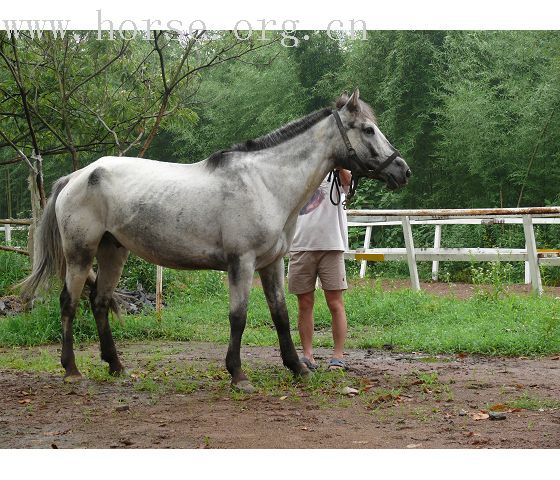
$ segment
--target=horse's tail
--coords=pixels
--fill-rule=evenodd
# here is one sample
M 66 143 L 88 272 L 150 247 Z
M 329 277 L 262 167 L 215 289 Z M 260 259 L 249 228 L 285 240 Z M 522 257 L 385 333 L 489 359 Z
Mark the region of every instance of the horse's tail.
M 60 193 L 70 180 L 70 175 L 59 179 L 53 186 L 51 196 L 48 201 L 41 218 L 38 224 L 34 235 L 33 266 L 31 274 L 19 284 L 16 286 L 21 287 L 21 295 L 23 299 L 29 302 L 34 298 L 35 292 L 39 289 L 45 288 L 51 277 L 64 278 L 66 268 L 60 233 L 56 216 L 55 207 L 56 201 Z

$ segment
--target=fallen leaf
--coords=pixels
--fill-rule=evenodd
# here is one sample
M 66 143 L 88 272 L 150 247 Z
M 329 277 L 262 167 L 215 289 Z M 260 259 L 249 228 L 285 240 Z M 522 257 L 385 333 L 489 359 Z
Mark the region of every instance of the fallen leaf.
M 411 448 L 409 449 L 417 448 L 421 446 L 421 442 L 420 444 L 410 444 L 406 445 L 406 448 Z
M 367 444 L 368 442 L 369 441 L 363 440 L 356 441 L 356 440 L 351 443 L 356 444 Z
M 470 413 L 469 416 L 474 420 L 484 420 L 489 418 L 489 414 L 488 414 L 484 412 L 480 411 L 478 412 Z
M 551 360 L 560 360 L 560 356 L 554 356 L 556 357 L 552 357 Z
M 281 400 L 285 400 L 287 399 L 287 395 L 283 395 L 285 396 L 281 396 L 279 399 L 279 400 L 283 401 Z
M 359 392 L 358 390 L 351 387 L 345 386 L 341 391 L 341 392 L 343 395 L 354 396 L 358 394 Z
M 489 407 L 489 410 L 495 412 L 503 412 L 508 411 L 508 407 L 505 404 L 499 403 Z
M 21 404 L 27 404 L 31 403 L 31 399 L 26 398 L 26 399 L 19 400 L 18 403 Z

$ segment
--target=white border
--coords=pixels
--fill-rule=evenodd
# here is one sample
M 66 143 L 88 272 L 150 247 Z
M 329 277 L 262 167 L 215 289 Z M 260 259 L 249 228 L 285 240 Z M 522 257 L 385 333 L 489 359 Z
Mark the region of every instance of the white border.
M 27 0 L 23 2 L 4 1 L 0 13 L 0 28 L 4 28 L 4 19 L 71 19 L 70 29 L 85 29 L 96 30 L 98 25 L 97 10 L 101 10 L 103 18 L 112 20 L 117 26 L 124 20 L 131 20 L 140 25 L 147 19 L 161 21 L 164 25 L 171 20 L 179 20 L 186 25 L 195 20 L 203 20 L 208 29 L 233 29 L 238 20 L 248 21 L 256 30 L 261 24 L 261 20 L 276 21 L 276 25 L 268 23 L 268 29 L 281 29 L 281 23 L 285 20 L 298 20 L 297 29 L 326 29 L 330 21 L 341 20 L 347 27 L 349 19 L 364 20 L 369 30 L 386 29 L 541 29 L 554 30 L 560 28 L 559 2 L 551 0 L 356 0 L 350 2 L 327 0 L 308 2 L 304 0 L 279 0 L 263 2 L 254 0 L 217 1 L 189 1 L 117 0 L 95 0 L 86 2 L 64 1 Z
M 70 475 L 81 480 L 112 478 L 125 479 L 208 479 L 221 478 L 230 480 L 236 478 L 266 480 L 301 478 L 347 479 L 352 478 L 428 479 L 433 480 L 503 478 L 510 480 L 549 477 L 556 467 L 558 451 L 551 450 L 402 450 L 173 450 L 48 450 L 12 451 L 0 450 L 0 461 L 4 478 L 42 479 L 60 479 Z

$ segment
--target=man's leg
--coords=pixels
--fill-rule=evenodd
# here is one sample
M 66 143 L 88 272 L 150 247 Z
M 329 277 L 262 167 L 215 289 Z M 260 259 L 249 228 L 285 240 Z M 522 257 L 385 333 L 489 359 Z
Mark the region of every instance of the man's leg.
M 344 345 L 347 333 L 347 321 L 343 298 L 343 291 L 348 288 L 345 269 L 344 258 L 344 254 L 341 250 L 340 251 L 326 252 L 320 261 L 318 271 L 324 293 L 332 318 L 332 331 L 334 343 L 333 359 L 343 360 Z
M 343 290 L 326 290 L 324 291 L 327 304 L 332 316 L 332 331 L 334 343 L 333 359 L 343 359 L 344 347 L 347 332 L 347 321 L 344 304 L 343 295 Z
M 313 314 L 315 284 L 317 276 L 317 256 L 316 252 L 303 251 L 290 253 L 290 260 L 288 276 L 288 286 L 289 292 L 297 295 L 298 301 L 298 328 L 303 350 L 303 355 L 314 364 L 312 342 L 314 325 Z
M 312 343 L 314 327 L 313 311 L 314 303 L 314 290 L 306 293 L 297 295 L 298 301 L 298 328 L 303 351 L 303 355 L 313 363 L 315 363 L 313 356 L 313 350 Z

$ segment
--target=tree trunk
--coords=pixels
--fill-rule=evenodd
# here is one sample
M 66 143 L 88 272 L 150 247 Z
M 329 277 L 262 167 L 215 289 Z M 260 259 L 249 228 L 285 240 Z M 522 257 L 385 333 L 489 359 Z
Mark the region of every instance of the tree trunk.
M 41 190 L 43 186 L 42 183 L 42 167 L 41 162 L 36 160 L 35 163 L 37 170 L 36 172 L 30 170 L 28 180 L 30 195 L 32 215 L 31 224 L 29 228 L 27 248 L 29 253 L 30 261 L 31 265 L 33 265 L 34 255 L 34 234 L 44 205 L 42 201 Z M 43 191 L 43 199 L 44 197 L 44 189 Z

